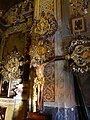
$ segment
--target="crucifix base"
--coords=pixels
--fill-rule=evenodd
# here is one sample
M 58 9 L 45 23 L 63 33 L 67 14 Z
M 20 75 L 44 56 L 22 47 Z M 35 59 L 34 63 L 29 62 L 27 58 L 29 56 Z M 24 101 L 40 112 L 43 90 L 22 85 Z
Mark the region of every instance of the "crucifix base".
M 27 115 L 27 120 L 52 120 L 52 115 L 50 115 L 42 113 L 38 113 L 34 112 L 36 113 L 32 112 L 28 112 Z

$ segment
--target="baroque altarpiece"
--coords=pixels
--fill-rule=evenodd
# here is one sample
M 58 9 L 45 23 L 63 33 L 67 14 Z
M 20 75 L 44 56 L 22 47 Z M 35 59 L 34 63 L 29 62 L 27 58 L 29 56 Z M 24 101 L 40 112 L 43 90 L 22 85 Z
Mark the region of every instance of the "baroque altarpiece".
M 74 11 L 72 15 L 72 25 L 70 25 L 71 35 L 70 37 L 67 37 L 66 41 L 62 42 L 62 48 L 64 52 L 61 51 L 60 44 L 61 36 L 63 28 L 62 29 L 60 15 L 56 14 L 56 16 L 54 15 L 55 9 L 56 4 L 59 8 L 55 11 L 58 12 L 60 7 L 59 2 L 55 3 L 54 0 L 49 1 L 47 0 L 47 4 L 43 1 L 39 3 L 30 0 L 26 0 L 15 5 L 6 12 L 3 17 L 6 23 L 5 25 L 2 24 L 3 28 L 1 32 L 2 34 L 2 40 L 0 46 L 0 109 L 1 115 L 0 113 L 1 120 L 11 120 L 36 119 L 35 116 L 36 114 L 37 120 L 39 119 L 41 114 L 41 120 L 55 120 L 63 119 L 62 120 L 68 119 L 69 120 L 74 118 L 74 120 L 78 120 L 77 115 L 77 110 L 75 107 L 76 103 L 71 99 L 74 99 L 73 89 L 70 85 L 74 83 L 70 83 L 69 79 L 73 78 L 71 74 L 77 76 L 84 74 L 86 75 L 89 70 L 90 72 L 90 42 L 89 38 L 80 35 L 80 32 L 85 31 L 84 21 L 83 16 L 79 18 L 77 13 Z M 70 4 L 72 8 L 72 4 L 70 3 Z M 83 23 L 79 25 L 79 23 Z M 63 14 L 62 17 L 63 20 Z

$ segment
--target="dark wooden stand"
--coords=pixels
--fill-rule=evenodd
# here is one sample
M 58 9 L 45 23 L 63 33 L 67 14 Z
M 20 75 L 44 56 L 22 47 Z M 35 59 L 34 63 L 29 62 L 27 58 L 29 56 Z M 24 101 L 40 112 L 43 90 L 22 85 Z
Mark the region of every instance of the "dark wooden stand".
M 27 115 L 27 120 L 52 120 L 52 116 L 47 114 L 42 113 L 38 113 L 28 112 Z

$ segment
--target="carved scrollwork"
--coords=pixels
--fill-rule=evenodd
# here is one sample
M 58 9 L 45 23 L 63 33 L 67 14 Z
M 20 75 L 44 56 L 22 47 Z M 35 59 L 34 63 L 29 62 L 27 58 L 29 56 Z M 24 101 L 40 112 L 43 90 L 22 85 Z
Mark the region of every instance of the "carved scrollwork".
M 71 57 L 77 65 L 82 67 L 83 66 L 84 66 L 90 62 L 90 47 L 86 47 L 82 45 L 79 45 L 75 47 L 75 49 L 71 55 Z
M 77 41 L 72 41 L 70 47 L 70 52 L 72 52 L 70 56 L 70 59 L 74 60 L 73 61 L 71 65 L 70 64 L 71 69 L 75 72 L 82 72 L 80 73 L 88 72 L 90 69 L 90 49 L 89 44 L 90 46 L 90 41 L 88 40 L 75 40 Z
M 7 88 L 8 92 L 7 96 L 9 97 L 13 96 L 12 97 L 16 95 L 17 94 L 21 94 L 16 91 L 19 89 L 20 82 L 22 81 L 23 68 L 22 70 L 23 64 L 23 56 L 19 54 L 16 48 L 16 46 L 13 51 L 12 50 L 11 54 L 9 54 L 6 58 L 1 61 L 0 68 L 0 73 L 2 76 L 2 80 L 1 78 L 2 83 L 7 82 L 8 83 Z
M 43 43 L 43 42 L 44 41 L 41 40 L 37 41 L 31 45 L 30 50 L 29 48 L 29 52 L 31 59 L 31 65 L 36 64 L 34 63 L 41 64 L 47 60 L 51 57 L 54 57 L 55 53 L 54 55 L 54 47 L 53 43 L 47 40 Z
M 81 73 L 86 73 L 90 71 L 90 42 L 89 38 L 85 37 L 78 36 L 78 39 L 76 39 L 72 41 L 71 42 L 69 46 L 68 44 L 67 52 L 63 54 L 65 55 L 58 56 L 55 56 L 55 58 L 53 58 L 53 61 L 62 60 L 68 60 L 68 63 L 69 61 L 71 71 Z
M 20 62 L 20 57 L 21 57 L 19 53 L 17 52 L 12 52 L 12 54 L 7 56 L 7 58 L 1 62 L 2 66 L 2 68 L 1 72 L 2 76 L 6 78 L 7 80 L 16 79 L 20 79 L 22 74 L 22 73 L 19 68 L 19 67 L 23 65 L 21 61 Z
M 53 15 L 49 13 L 48 12 L 46 16 L 44 12 L 43 11 L 40 19 L 41 20 L 34 20 L 33 26 L 32 26 L 30 34 L 33 36 L 38 38 L 39 36 L 39 38 L 42 37 L 44 38 L 42 39 L 46 38 L 45 39 L 50 36 L 54 34 L 56 32 L 58 24 L 57 26 L 57 22 L 54 16 L 55 15 Z
M 54 15 L 53 15 L 49 13 L 48 12 L 46 16 L 44 12 L 42 12 L 42 15 L 40 20 L 34 20 L 34 22 L 31 29 L 30 33 L 32 38 L 32 42 L 29 50 L 29 54 L 31 58 L 31 65 L 35 63 L 39 63 L 40 64 L 44 62 L 51 57 L 54 56 L 54 45 L 52 41 L 48 40 L 48 37 L 51 37 L 56 32 L 57 28 L 57 21 L 55 19 Z

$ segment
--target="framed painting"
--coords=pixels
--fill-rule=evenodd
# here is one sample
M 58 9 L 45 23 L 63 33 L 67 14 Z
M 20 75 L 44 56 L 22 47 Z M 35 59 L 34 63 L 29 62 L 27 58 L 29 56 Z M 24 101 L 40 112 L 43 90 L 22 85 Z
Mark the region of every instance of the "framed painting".
M 0 120 L 12 120 L 13 119 L 14 107 L 15 102 L 14 99 L 6 98 L 0 98 Z
M 2 80 L 2 78 L 0 78 L 0 98 L 3 97 L 7 97 L 8 95 L 8 90 L 9 82 L 6 80 Z
M 73 33 L 77 33 L 84 32 L 86 29 L 85 25 L 85 21 L 84 17 L 80 16 L 82 17 L 72 18 L 71 20 L 72 32 Z

